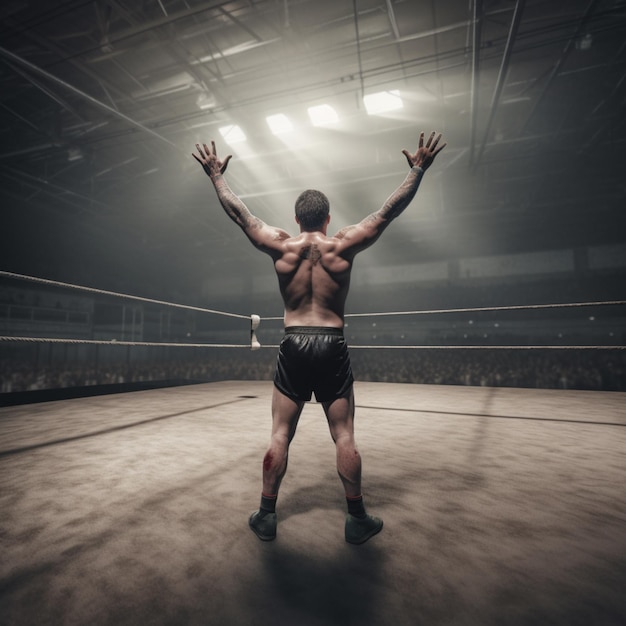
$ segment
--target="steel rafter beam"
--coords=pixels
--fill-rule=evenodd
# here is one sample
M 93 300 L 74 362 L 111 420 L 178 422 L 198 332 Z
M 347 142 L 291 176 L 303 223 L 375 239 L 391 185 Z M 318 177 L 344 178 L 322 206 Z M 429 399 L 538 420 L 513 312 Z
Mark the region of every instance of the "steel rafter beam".
M 19 25 L 13 20 L 6 20 L 11 29 L 18 33 L 22 39 L 27 38 L 37 46 L 41 46 L 50 52 L 52 52 L 75 67 L 82 73 L 93 79 L 103 87 L 123 98 L 129 100 L 129 95 L 123 92 L 115 85 L 106 81 L 92 71 L 81 62 L 71 56 L 69 52 L 62 47 L 51 42 L 47 39 L 37 36 L 28 30 L 22 31 Z M 54 61 L 52 65 L 57 64 Z
M 7 64 L 13 71 L 21 76 L 45 94 L 60 106 L 82 122 L 86 121 L 83 115 L 82 115 L 62 97 L 52 91 L 41 82 L 15 65 L 14 63 L 8 62 Z
M 525 0 L 517 0 L 513 15 L 505 48 L 503 55 L 499 72 L 493 94 L 488 121 L 485 129 L 481 146 L 473 165 L 476 167 L 484 152 L 498 107 L 501 95 L 509 68 L 511 54 L 515 43 L 525 4 Z
M 50 182 L 50 181 L 10 167 L 4 167 L 0 169 L 0 175 L 13 180 L 30 186 L 49 195 L 60 202 L 78 210 L 77 213 L 83 213 L 95 215 L 100 215 L 92 206 L 110 210 L 110 207 L 106 204 L 95 200 L 85 195 Z M 22 197 L 22 200 L 29 201 Z
M 240 28 L 245 31 L 253 37 L 259 43 L 263 42 L 263 39 L 254 31 L 230 12 L 221 6 L 218 10 L 231 21 Z
M 197 6 L 147 22 L 131 27 L 109 37 L 108 43 L 112 45 L 133 37 L 159 28 L 190 17 L 212 10 L 219 10 L 220 8 L 229 4 L 229 0 L 219 0 L 221 1 L 206 2 Z M 100 49 L 101 45 L 94 45 L 78 52 L 73 56 L 82 56 Z
M 64 88 L 86 100 L 116 117 L 159 140 L 177 148 L 174 143 L 147 127 L 88 94 L 37 66 L 8 50 L 0 46 L 0 56 L 31 71 Z
M 4 109 L 8 113 L 17 119 L 32 130 L 36 132 L 37 134 L 42 135 L 46 134 L 43 130 L 20 114 L 1 102 L 0 103 L 0 107 Z M 47 136 L 52 139 L 48 134 Z
M 473 0 L 472 35 L 472 70 L 471 81 L 470 104 L 471 109 L 470 122 L 469 165 L 471 169 L 474 164 L 474 157 L 476 141 L 478 113 L 479 79 L 480 48 L 482 25 L 482 0 Z
M 543 100 L 552 84 L 560 72 L 567 58 L 574 47 L 576 41 L 580 36 L 584 28 L 594 11 L 599 1 L 600 0 L 591 0 L 573 35 L 569 38 L 562 52 L 560 57 L 554 66 L 543 86 L 541 91 L 535 100 L 532 108 L 527 117 L 521 132 L 525 132 L 530 122 L 533 118 L 539 106 Z
M 200 87 L 209 92 L 206 78 L 201 71 L 208 71 L 211 76 L 221 80 L 221 78 L 215 73 L 201 66 L 200 70 L 196 69 L 188 60 L 189 54 L 183 45 L 179 42 L 172 24 L 166 24 L 170 37 L 169 41 L 165 42 L 165 47 L 177 66 L 184 68 L 186 72 L 190 74 Z M 134 26 L 141 24 L 141 20 L 135 17 L 128 11 L 116 0 L 107 0 L 112 7 L 122 15 L 127 22 Z M 147 34 L 161 47 L 164 45 L 162 38 L 159 38 L 156 32 L 151 31 Z M 239 23 L 238 20 L 220 8 L 228 17 Z M 118 62 L 118 66 L 127 73 L 125 69 Z
M 392 2 L 392 0 L 386 0 L 387 13 L 389 20 L 395 39 L 398 40 L 400 39 L 400 34 Z

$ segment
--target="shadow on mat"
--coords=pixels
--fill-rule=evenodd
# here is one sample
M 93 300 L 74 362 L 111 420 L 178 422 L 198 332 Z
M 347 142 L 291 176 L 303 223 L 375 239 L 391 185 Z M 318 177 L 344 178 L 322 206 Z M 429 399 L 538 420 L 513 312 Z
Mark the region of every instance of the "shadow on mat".
M 329 626 L 337 624 L 377 623 L 373 618 L 381 606 L 380 595 L 387 585 L 383 579 L 384 563 L 388 557 L 375 536 L 365 545 L 353 546 L 343 542 L 343 521 L 346 510 L 341 484 L 333 467 L 321 471 L 318 483 L 294 488 L 282 497 L 277 509 L 279 522 L 279 536 L 276 541 L 260 547 L 260 557 L 263 570 L 263 587 L 272 599 L 275 624 L 324 624 Z M 298 532 L 315 535 L 319 543 L 315 549 L 303 534 L 303 544 L 286 543 L 280 529 L 291 517 L 298 517 Z M 315 521 L 311 521 L 307 514 L 312 514 Z M 329 513 L 320 516 L 319 510 Z
M 371 623 L 380 605 L 380 594 L 385 585 L 381 578 L 385 556 L 381 548 L 372 542 L 361 546 L 342 545 L 333 555 L 315 555 L 286 548 L 277 543 L 265 551 L 262 558 L 266 581 L 273 589 L 273 597 L 280 601 L 275 606 L 282 606 L 288 616 L 298 616 L 298 623 L 304 624 L 308 623 L 341 624 Z

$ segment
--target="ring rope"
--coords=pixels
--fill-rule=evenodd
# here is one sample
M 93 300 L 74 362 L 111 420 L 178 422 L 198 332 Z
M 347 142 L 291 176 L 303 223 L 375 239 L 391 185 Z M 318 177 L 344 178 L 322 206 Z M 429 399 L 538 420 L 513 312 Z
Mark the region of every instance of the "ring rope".
M 626 346 L 616 345 L 574 345 L 570 346 L 560 345 L 534 345 L 530 346 L 514 345 L 411 345 L 370 345 L 350 344 L 348 349 L 382 349 L 399 350 L 403 349 L 418 350 L 549 350 L 626 350 Z M 264 344 L 262 348 L 271 348 L 278 349 L 281 345 L 268 345 Z
M 169 302 L 109 291 L 96 288 L 77 285 L 41 278 L 0 270 L 0 275 L 9 278 L 17 279 L 55 286 L 75 289 L 102 295 L 115 296 L 147 303 L 170 306 L 177 308 L 232 317 L 242 319 L 250 319 L 250 316 L 226 312 L 199 307 Z
M 618 300 L 614 301 L 600 301 L 569 303 L 499 306 L 444 309 L 359 313 L 347 313 L 345 317 L 375 317 L 455 313 L 488 312 L 520 310 L 531 310 L 553 308 L 569 308 L 614 305 L 626 305 L 626 300 Z M 193 306 L 175 303 L 89 287 L 0 270 L 0 276 L 55 286 L 75 289 L 98 294 L 125 298 L 148 303 L 169 306 L 177 308 L 221 315 L 242 319 L 250 319 L 250 316 Z M 268 321 L 282 321 L 284 316 L 271 316 L 261 318 Z
M 478 349 L 493 350 L 542 350 L 546 349 L 555 350 L 626 350 L 626 345 L 575 345 L 571 346 L 559 345 L 533 345 L 529 346 L 513 345 L 495 345 L 491 346 L 475 345 L 350 345 L 350 349 L 403 349 L 426 350 L 474 350 Z M 13 336 L 0 336 L 0 342 L 28 342 L 32 343 L 41 342 L 76 344 L 131 346 L 205 348 L 250 348 L 250 344 L 216 344 L 194 343 L 152 342 L 113 340 L 100 340 L 57 338 L 48 338 Z M 259 347 L 277 349 L 281 346 L 277 344 L 265 344 Z
M 147 303 L 161 305 L 242 319 L 251 319 L 252 325 L 251 333 L 253 349 L 260 347 L 253 332 L 260 322 L 259 316 L 250 316 L 153 299 L 36 277 L 0 270 L 0 276 L 55 286 L 75 289 L 98 294 L 119 297 Z M 487 312 L 521 310 L 532 310 L 552 308 L 570 308 L 615 305 L 626 305 L 626 299 L 615 301 L 600 301 L 569 303 L 522 305 L 401 311 L 361 313 L 346 314 L 345 317 L 375 317 L 455 313 Z M 0 341 L 15 342 L 41 342 L 75 344 L 135 346 L 242 348 L 249 348 L 251 345 L 237 344 L 218 344 L 126 341 L 118 340 L 99 340 L 5 336 L 0 336 Z M 624 350 L 626 346 L 607 345 L 603 346 L 557 346 L 553 345 L 509 346 L 452 345 L 440 346 L 390 345 L 351 345 L 351 349 L 416 349 L 426 350 L 465 349 L 528 350 L 544 349 L 567 350 Z M 261 318 L 265 320 L 284 320 L 282 315 Z M 262 347 L 278 349 L 278 345 L 267 345 Z
M 450 313 L 463 313 L 497 311 L 528 310 L 552 308 L 569 308 L 612 305 L 626 305 L 626 300 L 618 300 L 614 301 L 602 301 L 567 303 L 545 304 L 501 306 L 465 308 L 400 311 L 361 313 L 349 313 L 343 317 L 372 317 L 393 316 L 416 315 Z M 276 317 L 264 317 L 263 320 L 282 320 L 282 317 L 274 316 Z
M 355 349 L 406 349 L 429 350 L 445 350 L 449 349 L 456 350 L 463 350 L 467 349 L 472 350 L 480 349 L 491 350 L 542 350 L 546 349 L 555 350 L 625 350 L 626 346 L 616 345 L 574 345 L 570 346 L 558 345 L 533 345 L 529 346 L 515 345 L 446 345 L 431 346 L 425 345 L 421 346 L 413 345 L 350 345 L 350 350 Z
M 47 343 L 78 344 L 128 346 L 169 347 L 230 348 L 246 348 L 250 349 L 250 344 L 215 344 L 193 343 L 157 342 L 145 342 L 118 340 L 98 340 L 82 339 L 60 338 L 47 338 L 15 336 L 0 336 L 0 341 L 13 342 Z

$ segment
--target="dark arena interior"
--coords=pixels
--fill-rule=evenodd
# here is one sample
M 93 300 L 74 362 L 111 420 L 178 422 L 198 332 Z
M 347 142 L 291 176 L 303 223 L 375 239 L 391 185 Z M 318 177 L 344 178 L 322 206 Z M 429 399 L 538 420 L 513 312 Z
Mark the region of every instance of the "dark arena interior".
M 626 146 L 626 0 L 234 0 L 6 0 L 0 7 L 0 469 L 0 625 L 499 626 L 622 626 L 626 621 L 626 189 L 622 151 Z M 279 527 L 274 541 L 260 541 L 249 529 L 249 514 L 258 506 L 265 450 L 271 433 L 276 357 L 284 332 L 283 304 L 272 259 L 256 250 L 230 218 L 191 152 L 214 139 L 219 157 L 232 156 L 223 178 L 261 222 L 297 235 L 293 203 L 303 189 L 322 189 L 330 201 L 330 236 L 378 211 L 404 181 L 421 133 L 441 132 L 446 145 L 426 173 L 411 204 L 354 263 L 343 327 L 355 378 L 355 433 L 363 463 L 363 494 L 369 512 L 384 519 L 384 530 L 359 546 L 344 537 L 346 505 L 323 405 L 305 402 L 276 509 Z

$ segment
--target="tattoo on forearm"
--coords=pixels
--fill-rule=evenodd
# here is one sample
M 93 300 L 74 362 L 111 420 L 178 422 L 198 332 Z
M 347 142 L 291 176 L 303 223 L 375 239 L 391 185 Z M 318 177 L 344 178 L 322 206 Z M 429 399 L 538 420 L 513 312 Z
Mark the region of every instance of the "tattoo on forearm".
M 239 221 L 244 228 L 252 230 L 261 228 L 263 225 L 263 221 L 259 218 L 253 215 L 246 209 L 246 213 L 240 213 Z
M 263 221 L 251 214 L 249 210 L 236 194 L 233 193 L 224 179 L 220 176 L 215 178 L 214 183 L 218 197 L 224 209 L 230 218 L 238 224 L 244 229 L 249 229 L 253 230 L 263 227 Z
M 411 170 L 401 185 L 392 193 L 378 212 L 374 215 L 382 218 L 386 220 L 392 220 L 399 216 L 410 203 L 415 195 L 419 186 L 423 173 L 421 169 L 418 174 Z

